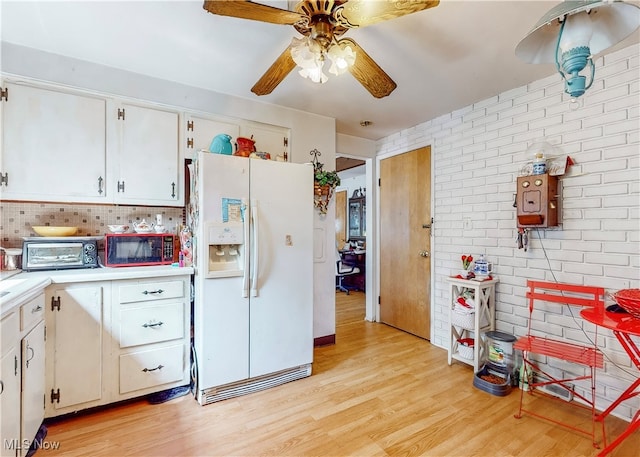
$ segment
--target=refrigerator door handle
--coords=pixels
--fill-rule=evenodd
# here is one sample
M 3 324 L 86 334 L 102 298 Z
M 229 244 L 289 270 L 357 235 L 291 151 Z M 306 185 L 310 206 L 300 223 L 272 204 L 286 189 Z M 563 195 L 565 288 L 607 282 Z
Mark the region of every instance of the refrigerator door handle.
M 243 217 L 244 221 L 243 226 L 244 235 L 243 264 L 243 284 L 242 297 L 246 299 L 249 295 L 249 280 L 250 276 L 249 267 L 250 266 L 249 257 L 248 246 L 250 245 L 249 240 L 250 228 L 249 230 L 250 222 L 250 217 Z M 246 208 L 246 202 L 243 198 L 243 204 Z
M 253 254 L 251 278 L 251 297 L 258 297 L 258 270 L 259 248 L 259 228 L 258 205 L 256 200 L 251 200 L 251 215 L 253 231 L 253 237 L 252 254 Z

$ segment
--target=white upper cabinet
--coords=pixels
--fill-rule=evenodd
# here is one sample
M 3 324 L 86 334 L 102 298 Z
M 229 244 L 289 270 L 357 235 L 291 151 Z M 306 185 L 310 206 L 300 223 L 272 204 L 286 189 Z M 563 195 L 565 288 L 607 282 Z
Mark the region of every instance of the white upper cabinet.
M 0 191 L 3 199 L 11 199 L 32 201 L 89 202 L 106 202 L 105 184 L 106 174 L 106 100 L 82 93 L 36 87 L 26 84 L 6 82 L 2 88 L 6 93 L 1 102 L 3 111 L 2 162 Z
M 110 182 L 110 194 L 117 203 L 177 206 L 181 206 L 183 203 L 179 140 L 180 116 L 178 112 L 159 108 L 125 103 L 119 103 L 114 113 L 116 121 L 117 149 L 116 169 Z
M 229 134 L 232 153 L 237 150 L 237 137 L 253 138 L 257 152 L 268 152 L 273 160 L 290 160 L 289 128 L 242 120 L 237 120 L 213 114 L 186 112 L 181 109 L 62 87 L 51 84 L 6 78 L 0 85 L 0 197 L 4 200 L 84 203 L 103 203 L 154 206 L 183 206 L 185 182 L 184 158 L 193 158 L 200 149 L 208 150 L 213 139 L 220 134 Z
M 240 129 L 239 125 L 218 120 L 212 117 L 189 114 L 185 117 L 185 136 L 186 150 L 185 157 L 193 159 L 198 151 L 202 149 L 208 150 L 214 137 L 220 134 L 226 134 L 232 137 L 230 141 L 232 145 L 232 152 L 235 152 L 234 142 L 239 135 Z

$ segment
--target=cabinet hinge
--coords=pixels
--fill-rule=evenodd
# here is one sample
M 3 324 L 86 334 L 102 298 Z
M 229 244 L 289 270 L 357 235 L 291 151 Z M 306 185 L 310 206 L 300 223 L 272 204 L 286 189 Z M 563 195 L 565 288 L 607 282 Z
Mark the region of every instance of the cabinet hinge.
M 14 357 L 14 376 L 17 376 L 18 374 L 18 359 L 17 355 L 15 356 Z
M 58 298 L 52 296 L 51 299 L 51 310 L 54 311 L 57 306 L 57 310 L 60 311 L 61 299 L 60 297 L 56 297 Z
M 0 186 L 3 185 L 8 186 L 8 172 L 3 173 L 5 174 L 0 174 Z
M 381 303 L 381 299 L 379 295 L 378 297 L 378 305 L 382 304 Z
M 122 109 L 118 108 L 118 115 L 117 119 L 120 120 L 120 119 L 125 120 L 125 109 Z
M 381 184 L 381 180 L 379 177 L 378 181 L 378 185 L 380 188 Z
M 194 144 L 193 138 L 187 138 L 187 148 L 193 148 L 193 144 Z
M 6 89 L 0 89 L 0 100 L 1 102 L 4 98 L 5 101 L 8 101 L 8 88 L 4 88 Z
M 58 388 L 55 392 L 54 389 L 51 389 L 51 403 L 54 403 L 54 400 L 56 403 L 60 403 L 60 389 Z
M 283 144 L 286 148 L 288 145 L 288 139 L 289 138 L 285 137 L 283 139 Z
M 194 129 L 194 122 L 192 121 L 187 121 L 187 131 L 193 131 Z

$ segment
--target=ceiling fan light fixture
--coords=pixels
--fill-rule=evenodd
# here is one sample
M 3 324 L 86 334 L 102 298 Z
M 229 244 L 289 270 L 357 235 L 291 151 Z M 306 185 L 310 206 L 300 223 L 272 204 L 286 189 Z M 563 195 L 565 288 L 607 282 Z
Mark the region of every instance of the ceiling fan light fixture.
M 350 44 L 342 44 L 335 42 L 325 51 L 321 43 L 311 37 L 305 37 L 303 38 L 293 38 L 290 47 L 291 56 L 296 65 L 300 68 L 298 73 L 303 77 L 310 79 L 314 82 L 319 83 L 323 83 L 328 80 L 328 76 L 324 73 L 323 69 L 327 57 L 330 61 L 331 65 L 328 72 L 334 75 L 339 75 L 344 73 L 354 64 L 356 55 Z
M 296 64 L 303 69 L 308 69 L 317 67 L 319 62 L 323 58 L 321 50 L 319 46 L 309 38 L 305 37 L 300 39 L 296 38 L 292 39 L 290 50 L 292 58 Z
M 323 71 L 322 64 L 313 68 L 303 68 L 298 72 L 301 76 L 309 79 L 315 83 L 325 83 L 328 79 L 327 75 Z
M 640 9 L 638 5 L 617 0 L 566 0 L 549 10 L 537 23 L 527 36 L 520 41 L 515 50 L 516 55 L 526 62 L 535 64 L 542 63 L 555 63 L 557 71 L 565 82 L 565 92 L 574 99 L 582 95 L 591 87 L 595 76 L 594 55 L 620 42 L 636 30 L 640 24 Z M 589 65 L 590 79 L 588 83 L 586 76 L 578 74 Z
M 355 62 L 356 55 L 351 46 L 347 45 L 342 46 L 339 42 L 329 47 L 327 54 L 332 64 L 329 70 L 330 74 L 339 75 L 345 73 Z

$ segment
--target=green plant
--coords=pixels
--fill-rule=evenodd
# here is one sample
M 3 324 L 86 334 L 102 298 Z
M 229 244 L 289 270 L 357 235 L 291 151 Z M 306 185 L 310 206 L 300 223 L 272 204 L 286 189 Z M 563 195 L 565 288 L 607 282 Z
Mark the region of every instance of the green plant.
M 320 168 L 315 170 L 314 179 L 317 184 L 321 186 L 329 185 L 330 187 L 334 188 L 340 185 L 341 181 L 339 176 L 336 171 L 325 171 Z

